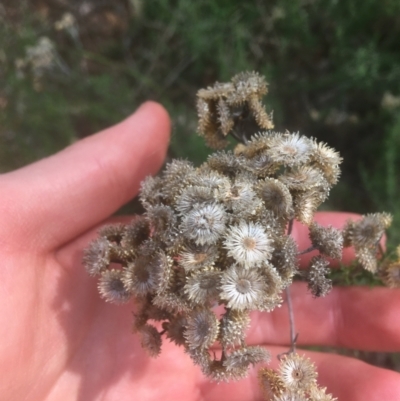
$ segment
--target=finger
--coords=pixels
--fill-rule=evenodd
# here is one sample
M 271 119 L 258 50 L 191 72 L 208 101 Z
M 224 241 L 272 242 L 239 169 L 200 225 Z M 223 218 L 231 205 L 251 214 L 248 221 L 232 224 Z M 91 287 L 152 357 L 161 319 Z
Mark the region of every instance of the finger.
M 395 351 L 400 351 L 400 321 L 398 317 L 400 312 L 400 289 L 391 289 L 379 287 L 372 288 L 366 287 L 334 287 L 330 293 L 325 297 L 314 299 L 308 291 L 304 283 L 294 283 L 290 289 L 293 306 L 296 333 L 299 333 L 298 343 L 302 345 L 326 345 L 364 350 Z M 252 313 L 252 326 L 248 334 L 249 340 L 253 343 L 267 343 L 278 344 L 289 343 L 289 321 L 287 305 L 285 302 L 282 307 L 276 309 L 270 313 Z
M 335 228 L 342 229 L 349 219 L 356 220 L 360 219 L 360 215 L 352 213 L 338 212 L 319 212 L 314 215 L 314 221 L 325 227 L 331 226 Z M 309 230 L 307 226 L 302 224 L 297 221 L 294 221 L 292 232 L 291 234 L 296 241 L 300 252 L 311 247 L 311 242 L 309 236 Z M 343 248 L 342 263 L 347 264 L 351 262 L 354 258 L 354 252 L 353 248 Z M 318 251 L 313 251 L 301 256 L 300 260 L 301 266 L 306 267 L 312 257 L 318 254 Z M 339 265 L 339 261 L 335 260 L 330 263 L 334 266 Z
M 3 198 L 1 207 L 6 218 L 2 220 L 1 228 L 8 237 L 24 238 L 25 247 L 31 241 L 32 246 L 49 249 L 67 241 L 109 216 L 136 194 L 140 183 L 145 176 L 155 173 L 161 165 L 165 155 L 169 134 L 169 119 L 165 110 L 157 103 L 147 102 L 131 116 L 122 122 L 97 134 L 80 141 L 55 155 L 19 170 L 2 176 L 0 182 Z

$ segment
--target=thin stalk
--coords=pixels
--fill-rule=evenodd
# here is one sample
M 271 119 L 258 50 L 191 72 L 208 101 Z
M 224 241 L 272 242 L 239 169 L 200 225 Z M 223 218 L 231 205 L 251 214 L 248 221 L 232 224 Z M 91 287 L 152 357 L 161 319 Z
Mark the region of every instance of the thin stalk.
M 292 302 L 290 291 L 290 286 L 289 286 L 285 288 L 288 310 L 289 314 L 290 334 L 290 340 L 291 346 L 289 352 L 291 353 L 296 351 L 296 347 L 297 333 L 296 335 L 294 316 Z M 288 229 L 288 235 L 290 235 L 292 231 L 294 219 L 289 220 Z
M 310 246 L 310 247 L 298 253 L 298 255 L 302 255 L 313 251 L 317 249 L 316 247 L 312 246 Z
M 296 332 L 295 327 L 294 315 L 293 310 L 292 301 L 290 292 L 290 288 L 288 285 L 285 290 L 286 294 L 288 309 L 289 314 L 290 334 L 290 340 L 291 344 L 290 351 L 288 352 L 292 353 L 296 352 L 296 343 L 298 335 Z

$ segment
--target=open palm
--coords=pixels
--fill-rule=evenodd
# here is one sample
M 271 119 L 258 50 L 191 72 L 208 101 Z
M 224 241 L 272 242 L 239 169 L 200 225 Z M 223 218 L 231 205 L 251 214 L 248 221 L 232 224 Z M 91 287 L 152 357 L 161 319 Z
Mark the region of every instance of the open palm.
M 131 333 L 132 305 L 117 306 L 106 303 L 97 296 L 96 282 L 86 274 L 81 263 L 83 250 L 95 236 L 97 227 L 107 221 L 108 217 L 137 193 L 140 181 L 147 175 L 156 172 L 163 161 L 168 140 L 169 120 L 164 110 L 155 103 L 146 103 L 132 116 L 123 122 L 94 136 L 78 142 L 60 153 L 27 167 L 1 176 L 0 227 L 1 266 L 0 271 L 0 365 L 1 369 L 0 401 L 73 400 L 81 401 L 102 400 L 108 401 L 143 400 L 261 400 L 254 370 L 248 379 L 236 383 L 220 384 L 210 383 L 181 349 L 165 340 L 160 358 L 150 359 L 142 349 L 137 337 Z M 314 300 L 301 284 L 292 287 L 299 344 L 319 344 L 388 351 L 400 350 L 400 292 L 386 289 L 337 288 L 325 299 Z M 400 400 L 400 374 L 369 366 L 359 361 L 335 355 L 314 353 L 310 356 L 317 362 L 322 384 L 343 401 L 372 400 Z M 265 344 L 273 353 L 285 352 L 289 333 L 286 309 L 282 308 L 270 314 L 254 314 L 248 338 L 249 343 Z M 324 224 L 342 225 L 347 215 L 319 214 L 318 219 Z M 306 248 L 307 236 L 302 227 L 296 225 L 294 235 Z

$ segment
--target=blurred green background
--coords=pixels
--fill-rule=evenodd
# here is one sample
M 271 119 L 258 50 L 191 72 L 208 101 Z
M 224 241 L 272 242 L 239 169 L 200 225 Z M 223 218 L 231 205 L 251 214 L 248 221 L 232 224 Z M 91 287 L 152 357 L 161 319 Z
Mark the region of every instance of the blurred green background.
M 389 211 L 398 218 L 390 234 L 394 243 L 400 240 L 399 164 L 400 136 L 400 0 L 281 0 L 267 1 L 205 0 L 197 2 L 186 0 L 38 0 L 25 1 L 2 0 L 0 7 L 0 76 L 3 83 L 0 89 L 0 169 L 4 172 L 55 152 L 73 141 L 114 123 L 129 114 L 145 99 L 154 99 L 165 105 L 172 116 L 173 130 L 170 156 L 188 158 L 200 164 L 209 153 L 196 133 L 195 93 L 198 89 L 226 79 L 243 70 L 255 70 L 266 76 L 270 91 L 265 100 L 268 110 L 273 110 L 276 129 L 296 131 L 323 140 L 338 150 L 344 158 L 342 179 L 324 207 L 358 212 Z
M 255 70 L 266 76 L 270 92 L 264 100 L 268 111 L 273 110 L 276 130 L 289 129 L 324 141 L 339 151 L 344 158 L 342 178 L 323 208 L 359 212 L 389 211 L 396 216 L 389 240 L 398 244 L 400 236 L 400 0 L 250 0 L 246 1 L 226 0 L 37 0 L 26 1 L 0 0 L 0 172 L 6 172 L 55 152 L 76 140 L 117 122 L 129 114 L 144 100 L 151 99 L 161 102 L 170 112 L 174 125 L 169 157 L 189 158 L 199 164 L 210 153 L 196 133 L 195 95 L 197 90 L 218 81 L 229 80 L 232 75 L 245 70 Z M 373 362 L 393 368 L 394 361 L 387 354 L 379 354 Z

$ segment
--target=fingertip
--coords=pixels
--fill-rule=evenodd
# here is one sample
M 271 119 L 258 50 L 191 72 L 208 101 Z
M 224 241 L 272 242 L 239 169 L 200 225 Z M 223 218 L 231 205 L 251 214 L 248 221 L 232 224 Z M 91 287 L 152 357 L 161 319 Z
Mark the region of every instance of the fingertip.
M 138 120 L 150 122 L 158 126 L 160 134 L 162 134 L 165 141 L 168 142 L 169 140 L 171 123 L 169 115 L 166 109 L 160 104 L 156 102 L 152 101 L 146 101 L 139 106 L 134 113 L 127 117 L 122 123 L 126 123 L 130 124 L 134 122 L 137 123 Z
M 169 115 L 166 109 L 159 103 L 152 101 L 146 101 L 138 107 L 138 109 L 119 124 L 130 131 L 133 135 L 138 137 L 140 141 L 145 142 L 145 141 L 150 142 L 151 155 L 162 162 L 164 160 L 168 147 L 170 137 L 171 123 Z M 158 163 L 154 163 L 155 169 L 154 173 L 159 169 Z
M 168 128 L 170 127 L 170 119 L 169 115 L 167 111 L 160 103 L 153 101 L 146 101 L 140 105 L 137 109 L 128 119 L 134 115 L 141 116 L 150 115 L 155 116 L 155 118 L 163 127 Z

